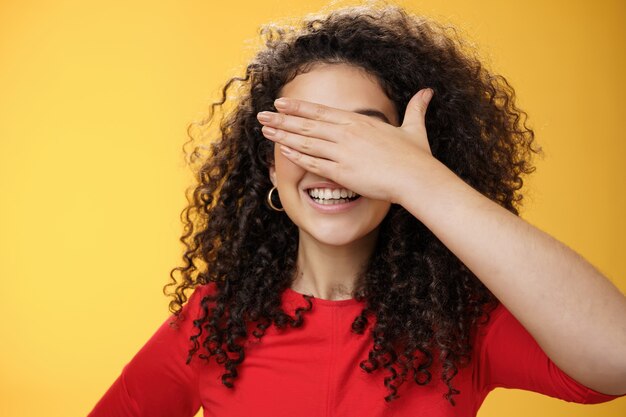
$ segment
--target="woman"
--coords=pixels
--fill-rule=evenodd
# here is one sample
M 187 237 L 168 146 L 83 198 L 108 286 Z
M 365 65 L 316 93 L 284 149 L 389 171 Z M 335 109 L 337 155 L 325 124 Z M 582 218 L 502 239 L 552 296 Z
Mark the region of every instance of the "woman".
M 221 106 L 235 82 L 242 82 L 237 104 L 220 125 L 220 136 L 201 163 L 189 207 L 185 208 L 185 266 L 174 270 L 170 308 L 176 319 L 166 321 L 126 367 L 90 415 L 193 416 L 202 405 L 206 416 L 368 415 L 474 416 L 488 392 L 497 387 L 521 388 L 580 403 L 604 402 L 626 393 L 625 331 L 626 299 L 605 277 L 572 250 L 518 217 L 523 175 L 531 173 L 534 133 L 524 122 L 525 113 L 514 105 L 514 92 L 505 79 L 486 70 L 463 42 L 437 23 L 410 15 L 397 6 L 345 8 L 305 20 L 301 28 L 268 26 L 262 31 L 266 44 L 247 67 L 245 78 L 233 78 L 224 86 Z

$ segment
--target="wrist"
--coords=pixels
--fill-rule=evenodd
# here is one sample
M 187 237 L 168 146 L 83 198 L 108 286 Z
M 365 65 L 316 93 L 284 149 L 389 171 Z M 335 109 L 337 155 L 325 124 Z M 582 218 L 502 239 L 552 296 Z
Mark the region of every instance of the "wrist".
M 446 190 L 453 188 L 455 183 L 461 182 L 466 185 L 456 174 L 440 161 L 434 157 L 430 156 L 420 163 L 418 169 L 413 169 L 407 174 L 402 176 L 401 180 L 397 184 L 400 191 L 395 194 L 395 199 L 393 202 L 401 205 L 421 220 L 420 216 L 428 207 L 432 207 L 432 203 L 441 195 L 447 194 Z

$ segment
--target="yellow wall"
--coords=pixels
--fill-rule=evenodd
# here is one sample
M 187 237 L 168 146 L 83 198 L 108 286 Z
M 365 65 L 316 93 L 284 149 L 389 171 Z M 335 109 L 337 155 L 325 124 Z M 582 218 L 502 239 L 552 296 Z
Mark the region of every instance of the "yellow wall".
M 3 320 L 0 362 L 0 414 L 4 416 L 63 416 L 87 414 L 124 366 L 167 316 L 167 298 L 160 293 L 171 268 L 178 265 L 181 252 L 179 214 L 185 204 L 184 189 L 190 183 L 181 152 L 188 123 L 202 116 L 223 81 L 236 72 L 250 55 L 246 41 L 254 38 L 258 25 L 269 20 L 318 10 L 326 2 L 270 0 L 237 2 L 185 1 L 51 1 L 3 0 L 0 4 L 0 258 L 3 294 L 0 310 Z M 533 180 L 523 217 L 577 250 L 626 292 L 624 197 L 626 181 L 622 162 L 626 152 L 623 130 L 625 107 L 625 7 L 622 1 L 501 1 L 403 1 L 408 8 L 459 25 L 480 47 L 494 69 L 505 75 L 517 90 L 520 106 L 527 111 L 546 153 Z M 595 406 L 572 404 L 528 392 L 498 389 L 487 398 L 479 416 L 624 416 L 626 398 Z

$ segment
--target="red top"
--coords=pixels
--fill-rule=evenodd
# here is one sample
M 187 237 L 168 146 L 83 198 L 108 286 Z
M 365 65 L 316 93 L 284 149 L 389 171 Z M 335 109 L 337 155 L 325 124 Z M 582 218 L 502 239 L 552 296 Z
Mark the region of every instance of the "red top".
M 525 389 L 575 403 L 600 403 L 619 397 L 600 393 L 584 386 L 561 371 L 546 355 L 532 337 L 501 303 L 491 314 L 490 322 L 478 333 L 471 365 L 460 369 L 451 384 L 461 393 L 454 396 L 455 407 L 442 397 L 449 390 L 441 379 L 441 369 L 437 361 L 429 368 L 432 378 L 427 386 L 419 386 L 409 377 L 398 389 L 398 398 L 387 404 L 383 398 L 390 393 L 382 381 L 389 373 L 383 367 L 369 375 L 358 364 L 366 358 L 373 344 L 368 329 L 361 335 L 350 332 L 351 324 L 366 303 L 355 300 L 325 300 L 314 297 L 312 310 L 304 315 L 303 327 L 280 330 L 271 325 L 259 342 L 252 334 L 246 343 L 245 360 L 238 367 L 239 375 L 233 380 L 234 388 L 229 389 L 220 382 L 225 366 L 216 363 L 214 355 L 208 363 L 195 354 L 189 366 L 185 364 L 191 344 L 189 337 L 197 332 L 191 321 L 200 314 L 200 302 L 204 295 L 215 291 L 215 283 L 197 287 L 183 308 L 186 319 L 180 322 L 178 331 L 168 325 L 174 315 L 168 318 L 126 366 L 88 416 L 164 416 L 171 417 L 194 416 L 202 406 L 205 417 L 240 417 L 253 415 L 257 417 L 330 416 L 453 416 L 464 417 L 475 416 L 486 395 L 496 387 Z M 282 295 L 283 309 L 292 316 L 296 307 L 307 305 L 301 294 L 288 288 Z

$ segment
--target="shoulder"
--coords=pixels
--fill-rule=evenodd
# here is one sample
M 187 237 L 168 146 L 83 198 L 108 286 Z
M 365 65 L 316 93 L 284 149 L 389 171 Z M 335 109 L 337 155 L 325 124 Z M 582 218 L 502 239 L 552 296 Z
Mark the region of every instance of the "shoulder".
M 185 306 L 189 311 L 197 312 L 213 303 L 218 293 L 218 287 L 216 282 L 210 282 L 208 283 L 199 285 L 194 288 Z
M 495 328 L 499 326 L 511 316 L 511 314 L 507 308 L 502 303 L 498 301 L 495 307 L 483 306 L 483 317 L 475 324 L 476 342 L 478 342 L 483 339 Z
M 173 318 L 172 325 L 175 326 L 179 322 L 183 322 L 196 319 L 207 314 L 208 311 L 213 304 L 218 291 L 217 282 L 209 282 L 209 283 L 197 285 L 192 291 L 188 297 L 179 314 L 172 317 Z M 204 312 L 205 308 L 207 312 Z
M 204 284 L 197 285 L 194 289 L 191 295 L 190 302 L 192 298 L 203 298 L 207 296 L 212 296 L 218 294 L 218 287 L 217 282 L 211 282 Z
M 509 319 L 513 317 L 511 313 L 502 302 L 498 302 L 497 306 L 489 312 L 489 319 L 484 328 L 492 328 Z

